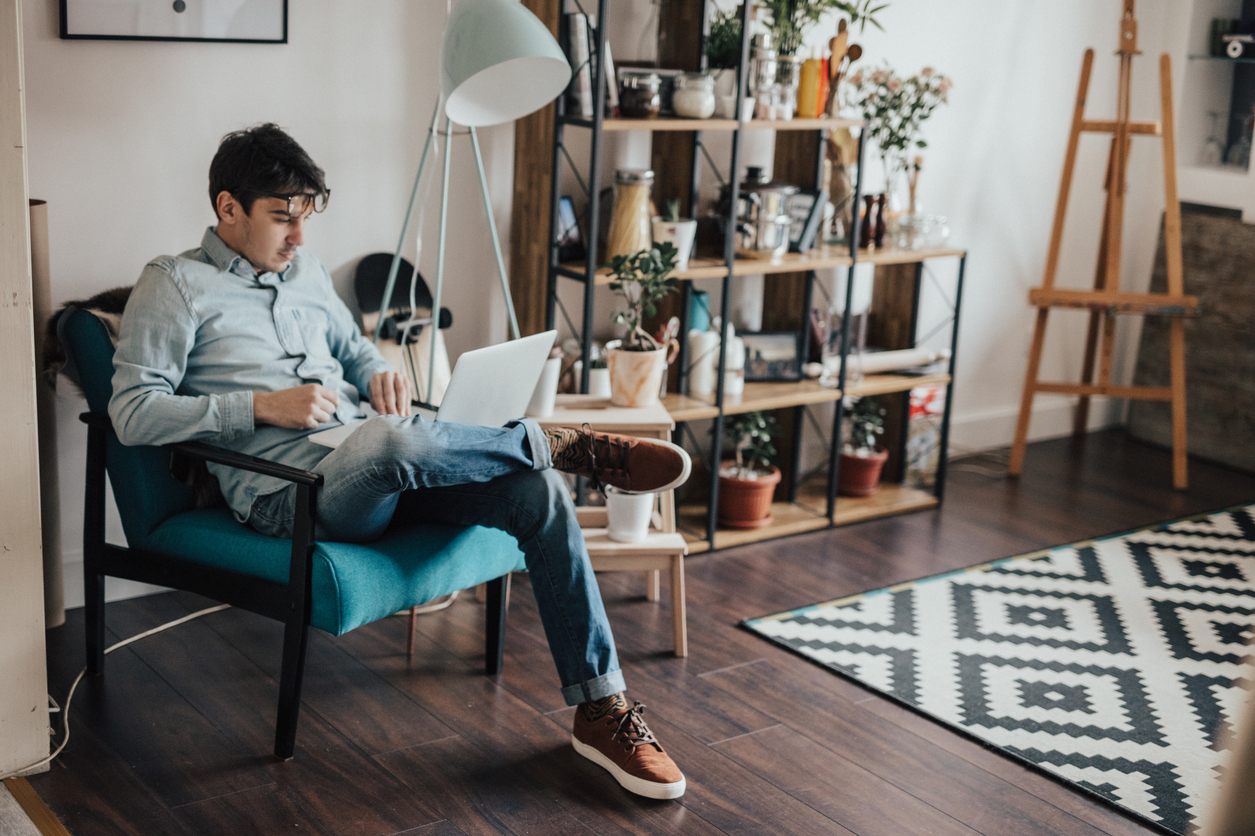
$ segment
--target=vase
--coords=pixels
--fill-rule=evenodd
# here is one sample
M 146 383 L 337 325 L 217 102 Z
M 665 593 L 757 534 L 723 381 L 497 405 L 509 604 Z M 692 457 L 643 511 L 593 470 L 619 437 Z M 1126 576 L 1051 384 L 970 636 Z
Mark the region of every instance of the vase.
M 756 479 L 744 479 L 725 474 L 726 469 L 735 468 L 735 462 L 725 461 L 720 473 L 717 518 L 721 526 L 738 529 L 754 529 L 770 524 L 773 520 L 771 508 L 774 491 L 781 478 L 780 470 L 774 466 L 769 473 L 758 472 Z
M 879 490 L 880 473 L 889 454 L 885 449 L 866 455 L 849 454 L 842 452 L 840 456 L 838 480 L 838 494 L 846 496 L 864 497 L 872 495 Z
M 637 351 L 622 349 L 612 349 L 607 352 L 607 362 L 610 384 L 610 397 L 612 405 L 638 408 L 658 404 L 662 376 L 666 363 L 667 348 L 660 348 L 655 350 Z
M 607 486 L 604 491 L 606 499 L 607 515 L 607 537 L 615 542 L 634 543 L 643 541 L 648 535 L 656 497 L 655 493 L 637 494 L 624 493 L 611 486 Z
M 680 271 L 687 269 L 694 243 L 697 229 L 697 221 L 689 219 L 670 221 L 655 219 L 652 223 L 653 242 L 656 244 L 665 242 L 673 244 L 678 250 L 677 259 L 675 270 Z

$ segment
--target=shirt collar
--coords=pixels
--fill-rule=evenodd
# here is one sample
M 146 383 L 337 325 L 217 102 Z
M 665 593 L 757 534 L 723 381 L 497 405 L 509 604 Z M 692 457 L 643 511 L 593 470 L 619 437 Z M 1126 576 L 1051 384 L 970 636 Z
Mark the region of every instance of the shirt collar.
M 214 227 L 208 227 L 202 239 L 201 247 L 214 265 L 224 272 L 232 272 L 245 278 L 256 279 L 265 274 L 258 274 L 249 261 L 229 247 L 216 233 Z M 292 265 L 291 261 L 286 269 L 276 275 L 279 280 L 284 280 Z

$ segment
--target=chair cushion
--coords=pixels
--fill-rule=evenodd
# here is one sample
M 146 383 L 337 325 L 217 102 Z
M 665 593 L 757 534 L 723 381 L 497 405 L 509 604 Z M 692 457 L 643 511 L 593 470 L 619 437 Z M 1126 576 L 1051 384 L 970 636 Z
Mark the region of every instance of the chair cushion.
M 382 538 L 365 545 L 317 541 L 313 558 L 311 624 L 336 636 L 409 607 L 526 568 L 515 538 L 502 531 L 481 526 L 467 527 L 427 524 L 394 528 Z M 288 581 L 292 541 L 267 537 L 237 522 L 226 508 L 184 512 L 164 521 L 139 547 L 281 583 Z

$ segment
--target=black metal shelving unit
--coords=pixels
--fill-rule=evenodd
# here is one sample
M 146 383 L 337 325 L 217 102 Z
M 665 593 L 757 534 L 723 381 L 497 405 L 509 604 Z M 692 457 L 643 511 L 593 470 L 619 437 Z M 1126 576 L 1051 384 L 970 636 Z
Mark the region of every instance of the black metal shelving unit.
M 790 256 L 781 264 L 746 263 L 735 258 L 734 212 L 724 232 L 723 263 L 708 263 L 678 274 L 682 280 L 680 321 L 688 323 L 693 302 L 693 281 L 701 279 L 721 278 L 720 322 L 729 323 L 732 282 L 735 275 L 781 272 L 805 273 L 804 309 L 809 316 L 817 269 L 848 266 L 838 387 L 827 394 L 812 392 L 790 404 L 788 396 L 766 399 L 764 409 L 791 409 L 794 424 L 791 479 L 786 489 L 789 504 L 798 500 L 803 431 L 807 417 L 829 451 L 825 512 L 811 523 L 730 538 L 722 544 L 717 536 L 718 469 L 725 417 L 733 411 L 752 411 L 727 402 L 725 389 L 727 342 L 721 339 L 713 400 L 705 409 L 673 408 L 677 438 L 683 439 L 688 421 L 709 418 L 714 423 L 709 452 L 710 489 L 701 532 L 687 531 L 692 552 L 745 541 L 783 535 L 843 523 L 838 511 L 837 486 L 843 411 L 840 405 L 843 396 L 910 391 L 909 385 L 864 393 L 858 384 L 847 390 L 850 315 L 854 289 L 854 265 L 867 262 L 916 264 L 911 323 L 912 348 L 925 258 L 959 257 L 958 279 L 950 317 L 951 353 L 946 381 L 946 397 L 934 494 L 936 504 L 943 496 L 961 295 L 966 252 L 950 249 L 913 254 L 891 251 L 874 254 L 859 250 L 857 212 L 862 196 L 864 143 L 860 130 L 853 200 L 854 210 L 847 250 L 827 248 L 821 257 Z M 605 75 L 606 28 L 609 0 L 598 0 L 592 53 L 593 119 L 567 115 L 565 95 L 557 100 L 555 113 L 547 293 L 546 328 L 555 328 L 560 280 L 583 283 L 582 319 L 578 327 L 562 309 L 569 328 L 580 336 L 583 358 L 590 357 L 598 270 L 602 265 L 597 231 L 603 207 L 599 185 L 606 131 L 628 126 L 628 121 L 605 118 L 606 79 Z M 689 207 L 696 217 L 703 156 L 718 176 L 718 168 L 702 142 L 703 130 L 719 129 L 732 132 L 728 183 L 731 207 L 737 205 L 744 131 L 772 126 L 780 130 L 819 129 L 823 143 L 828 127 L 855 126 L 859 123 L 838 119 L 754 124 L 722 120 L 681 120 L 631 120 L 630 128 L 688 130 L 694 133 Z M 559 202 L 562 195 L 561 171 L 565 161 L 587 199 L 585 215 L 586 251 L 582 270 L 561 263 L 554 231 L 559 229 Z M 738 102 L 747 90 L 750 44 L 750 3 L 742 4 L 741 60 L 737 74 Z M 571 157 L 565 139 L 566 129 L 590 131 L 589 163 L 583 171 Z M 836 402 L 829 440 L 807 410 L 812 404 L 826 401 Z M 688 345 L 681 334 L 679 392 L 687 394 Z M 564 30 L 573 5 L 581 14 L 587 11 L 578 0 L 560 0 L 560 25 Z M 579 391 L 588 392 L 589 362 L 583 362 Z M 703 48 L 709 25 L 710 1 L 703 2 Z M 875 516 L 899 512 L 890 505 Z M 689 431 L 688 436 L 700 451 L 702 445 Z M 692 129 L 674 124 L 693 121 Z M 915 500 L 913 508 L 930 504 Z M 822 153 L 816 167 L 822 168 Z

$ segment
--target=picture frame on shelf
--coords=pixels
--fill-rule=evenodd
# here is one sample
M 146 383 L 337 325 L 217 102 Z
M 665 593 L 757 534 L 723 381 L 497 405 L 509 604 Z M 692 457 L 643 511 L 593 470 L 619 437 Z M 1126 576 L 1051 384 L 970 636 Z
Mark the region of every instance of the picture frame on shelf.
M 238 0 L 135 0 L 123 3 L 94 0 L 60 0 L 60 39 L 214 42 L 288 44 L 288 0 L 253 0 L 242 8 Z
M 746 382 L 784 382 L 801 380 L 803 332 L 783 331 L 779 332 L 744 332 L 739 335 L 743 341 L 745 350 L 745 362 L 744 369 Z
M 559 252 L 559 261 L 564 262 L 578 261 L 585 258 L 587 253 L 574 205 L 571 196 L 564 196 L 560 198 L 558 216 L 558 230 L 555 238 Z
M 789 250 L 794 253 L 805 253 L 814 247 L 827 202 L 827 196 L 818 191 L 800 191 L 790 196 L 786 204 L 786 210 L 792 219 Z

